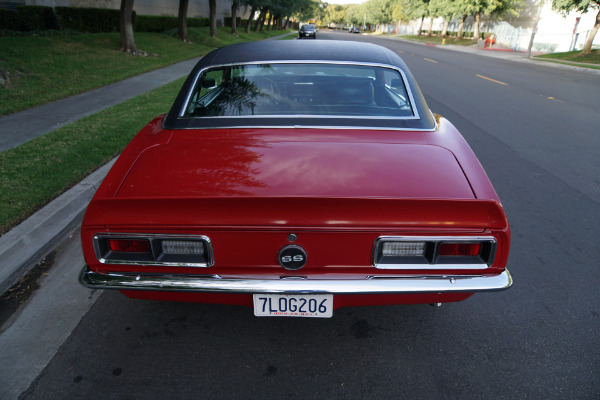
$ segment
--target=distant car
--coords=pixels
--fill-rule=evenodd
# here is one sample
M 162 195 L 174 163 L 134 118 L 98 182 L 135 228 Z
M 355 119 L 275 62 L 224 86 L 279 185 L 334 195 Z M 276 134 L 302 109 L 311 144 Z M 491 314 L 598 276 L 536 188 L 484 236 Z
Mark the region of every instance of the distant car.
M 360 28 L 356 27 L 352 27 L 349 29 L 349 33 L 361 33 L 361 32 Z
M 300 39 L 307 38 L 311 38 L 316 39 L 316 29 L 314 25 L 310 24 L 304 24 L 306 25 L 302 25 L 299 31 L 299 35 L 298 38 Z
M 201 59 L 188 77 L 168 114 L 151 121 L 123 151 L 88 206 L 80 232 L 86 265 L 80 276 L 80 283 L 93 289 L 118 289 L 132 298 L 246 305 L 258 316 L 330 317 L 335 309 L 348 306 L 457 302 L 475 293 L 509 288 L 513 281 L 506 267 L 511 235 L 503 207 L 479 161 L 452 123 L 430 111 L 411 73 L 396 52 L 371 44 L 347 41 L 270 41 L 234 45 L 215 50 Z

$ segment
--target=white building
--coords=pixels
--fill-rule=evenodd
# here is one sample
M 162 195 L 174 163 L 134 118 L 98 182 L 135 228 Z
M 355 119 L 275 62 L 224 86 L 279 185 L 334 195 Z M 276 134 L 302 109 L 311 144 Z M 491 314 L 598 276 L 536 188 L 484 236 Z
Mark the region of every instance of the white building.
M 76 7 L 97 8 L 120 9 L 121 0 L 24 0 L 23 3 L 27 5 L 47 6 L 54 7 L 58 6 L 63 7 Z M 139 15 L 178 16 L 179 1 L 169 0 L 135 0 L 133 10 Z M 189 0 L 187 17 L 209 17 L 209 0 Z M 217 12 L 217 22 L 218 26 L 223 26 L 225 17 L 231 16 L 231 1 L 225 0 L 216 0 Z M 238 17 L 243 17 L 243 8 L 238 11 Z

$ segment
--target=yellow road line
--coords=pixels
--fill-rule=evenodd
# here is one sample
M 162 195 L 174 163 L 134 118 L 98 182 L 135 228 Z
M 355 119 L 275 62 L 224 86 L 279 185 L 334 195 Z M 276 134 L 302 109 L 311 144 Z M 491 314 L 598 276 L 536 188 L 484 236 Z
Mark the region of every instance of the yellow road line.
M 553 97 L 548 97 L 549 100 L 555 101 L 560 103 L 564 103 L 563 104 L 566 102 L 557 99 Z
M 431 59 L 425 58 L 423 59 L 426 60 L 426 61 L 434 63 L 439 63 L 436 61 Z
M 475 75 L 478 77 L 503 85 L 507 86 L 508 84 L 491 78 L 480 75 Z

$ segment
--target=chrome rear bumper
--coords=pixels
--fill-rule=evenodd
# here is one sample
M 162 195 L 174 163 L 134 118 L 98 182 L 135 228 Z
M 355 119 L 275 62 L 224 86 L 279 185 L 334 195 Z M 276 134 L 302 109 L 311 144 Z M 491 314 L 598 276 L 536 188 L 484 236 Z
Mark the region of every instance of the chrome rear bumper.
M 369 277 L 365 279 L 339 280 L 326 279 L 320 280 L 294 279 L 230 279 L 212 275 L 197 276 L 189 275 L 151 275 L 114 273 L 102 274 L 91 271 L 86 265 L 79 276 L 79 282 L 84 286 L 96 289 L 142 290 L 177 291 L 212 293 L 224 293 L 251 294 L 255 293 L 354 294 L 399 294 L 422 293 L 466 293 L 503 290 L 509 288 L 513 282 L 509 272 L 505 269 L 500 275 L 436 276 Z

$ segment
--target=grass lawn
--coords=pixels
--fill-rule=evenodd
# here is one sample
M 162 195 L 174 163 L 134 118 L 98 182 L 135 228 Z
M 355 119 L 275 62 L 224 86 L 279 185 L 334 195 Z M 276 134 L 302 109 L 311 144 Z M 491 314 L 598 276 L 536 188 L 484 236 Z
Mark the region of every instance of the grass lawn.
M 14 36 L 0 37 L 0 69 L 9 74 L 10 82 L 5 86 L 0 86 L 0 116 L 19 111 L 96 88 L 181 61 L 203 55 L 215 48 L 234 43 L 258 40 L 287 33 L 283 31 L 269 31 L 246 34 L 242 29 L 238 29 L 238 36 L 231 35 L 229 27 L 219 28 L 217 39 L 211 38 L 207 28 L 188 28 L 188 38 L 193 43 L 184 43 L 166 33 L 136 33 L 135 38 L 138 49 L 153 54 L 145 57 L 128 55 L 119 51 L 120 45 L 119 33 L 78 34 L 45 36 Z M 176 31 L 166 32 L 175 35 Z
M 586 55 L 581 55 L 581 51 L 577 51 L 560 53 L 555 53 L 536 56 L 536 59 L 543 59 L 549 61 L 556 61 L 558 62 L 562 61 L 583 63 L 590 64 L 597 64 L 600 69 L 600 50 L 593 50 L 592 52 Z
M 477 42 L 470 39 L 461 39 L 459 40 L 453 37 L 449 37 L 443 38 L 440 36 L 431 36 L 423 35 L 419 36 L 415 35 L 402 35 L 401 37 L 406 39 L 439 45 L 443 44 L 445 38 L 445 44 L 448 44 L 464 46 L 470 46 L 476 44 Z

